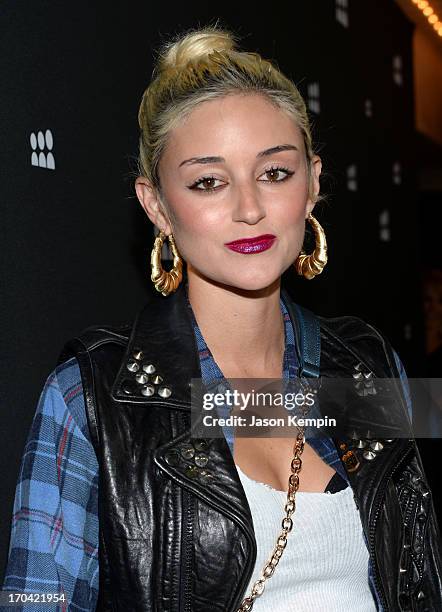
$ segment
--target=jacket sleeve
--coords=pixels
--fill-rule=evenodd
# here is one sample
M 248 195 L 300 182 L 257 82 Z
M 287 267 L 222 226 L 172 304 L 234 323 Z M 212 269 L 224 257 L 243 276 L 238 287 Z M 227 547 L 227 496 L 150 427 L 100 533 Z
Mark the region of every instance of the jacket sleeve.
M 3 590 L 22 593 L 56 594 L 65 597 L 56 609 L 62 611 L 70 609 L 95 610 L 98 591 L 98 520 L 97 503 L 98 465 L 93 447 L 88 439 L 80 373 L 75 358 L 53 370 L 47 379 L 40 397 L 23 453 L 15 492 L 8 557 Z M 24 612 L 46 612 L 49 606 L 43 602 L 39 604 L 25 604 L 19 608 Z
M 404 571 L 401 576 L 403 593 L 408 593 L 408 597 L 417 602 L 421 602 L 423 610 L 442 610 L 442 562 L 441 535 L 432 497 L 432 493 L 425 472 L 417 443 L 414 440 L 414 451 L 401 476 L 399 484 L 398 495 L 404 521 L 404 539 L 402 551 L 401 567 Z M 393 350 L 400 376 L 409 411 L 410 419 L 412 419 L 412 406 L 410 390 L 406 373 L 403 365 L 397 353 Z M 402 603 L 406 604 L 406 595 Z
M 418 447 L 414 441 L 415 448 L 401 475 L 398 485 L 398 495 L 404 523 L 402 550 L 402 556 L 400 562 L 402 583 L 400 587 L 404 609 L 411 604 L 410 599 L 421 606 L 413 609 L 420 610 L 442 610 L 442 563 L 441 534 L 432 498 L 432 492 L 429 486 Z

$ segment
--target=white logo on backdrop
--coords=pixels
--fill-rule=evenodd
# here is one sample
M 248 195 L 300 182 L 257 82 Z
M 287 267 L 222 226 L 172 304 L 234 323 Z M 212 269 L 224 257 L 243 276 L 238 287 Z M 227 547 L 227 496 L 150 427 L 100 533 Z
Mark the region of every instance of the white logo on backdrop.
M 30 136 L 30 142 L 32 150 L 31 159 L 31 165 L 53 170 L 55 169 L 55 159 L 52 151 L 53 147 L 53 136 L 51 130 L 47 129 L 44 134 L 40 129 L 36 135 L 33 131 Z
M 347 178 L 347 189 L 350 191 L 357 191 L 358 189 L 357 170 L 357 166 L 354 164 L 348 166 L 346 170 Z
M 392 57 L 393 76 L 393 82 L 399 86 L 403 86 L 403 64 L 401 55 L 396 55 Z
M 393 163 L 392 170 L 392 176 L 393 184 L 398 185 L 402 184 L 402 168 L 400 162 L 396 161 Z
M 390 225 L 390 214 L 388 209 L 384 209 L 379 215 L 379 237 L 381 241 L 388 242 L 391 240 Z
M 364 108 L 365 116 L 369 118 L 372 118 L 373 116 L 373 104 L 371 99 L 366 99 L 364 103 Z
M 308 100 L 308 104 L 309 110 L 317 114 L 321 113 L 320 112 L 320 88 L 318 82 L 313 82 L 308 84 L 307 88 Z

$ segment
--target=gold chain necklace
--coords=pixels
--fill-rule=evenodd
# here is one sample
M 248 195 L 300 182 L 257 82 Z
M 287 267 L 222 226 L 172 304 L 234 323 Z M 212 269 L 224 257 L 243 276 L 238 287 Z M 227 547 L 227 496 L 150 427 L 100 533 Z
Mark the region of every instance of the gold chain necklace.
M 262 576 L 253 584 L 250 595 L 243 600 L 237 612 L 249 612 L 252 610 L 255 600 L 263 594 L 265 588 L 266 580 L 272 576 L 287 544 L 287 537 L 293 526 L 292 516 L 296 508 L 295 499 L 295 495 L 299 487 L 299 475 L 302 465 L 301 455 L 304 449 L 305 440 L 303 427 L 298 427 L 298 433 L 296 437 L 291 464 L 291 473 L 289 477 L 287 499 L 284 508 L 286 515 L 282 521 L 282 531 L 277 539 L 276 546 L 262 571 Z

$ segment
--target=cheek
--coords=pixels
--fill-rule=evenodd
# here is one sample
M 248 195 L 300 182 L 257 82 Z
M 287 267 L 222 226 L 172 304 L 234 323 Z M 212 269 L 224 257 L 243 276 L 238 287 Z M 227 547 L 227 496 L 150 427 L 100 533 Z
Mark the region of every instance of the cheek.
M 281 205 L 274 209 L 274 213 L 271 217 L 272 224 L 274 222 L 275 229 L 290 240 L 303 236 L 305 227 L 306 207 L 306 200 L 302 194 L 296 193 L 292 198 L 288 198 L 281 202 Z
M 281 218 L 281 221 L 293 227 L 299 227 L 303 225 L 305 221 L 305 214 L 306 214 L 304 202 L 298 206 L 288 207 Z
M 212 256 L 218 242 L 224 226 L 221 214 L 216 213 L 189 205 L 188 207 L 183 206 L 180 210 L 175 210 L 174 221 L 174 236 L 179 251 L 186 261 L 201 261 L 201 258 L 206 259 Z
M 207 207 L 196 207 L 193 203 L 182 207 L 178 210 L 175 210 L 174 223 L 175 228 L 181 235 L 181 239 L 187 241 L 210 236 L 221 227 L 223 218 L 222 211 L 212 211 Z

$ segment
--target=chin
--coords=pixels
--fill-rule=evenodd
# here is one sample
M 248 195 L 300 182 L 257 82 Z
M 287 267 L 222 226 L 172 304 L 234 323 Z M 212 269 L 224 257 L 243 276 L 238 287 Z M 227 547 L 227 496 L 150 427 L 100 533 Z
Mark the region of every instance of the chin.
M 207 268 L 207 261 L 205 266 L 190 266 L 191 273 L 210 283 L 227 288 L 232 288 L 245 291 L 261 291 L 274 285 L 279 282 L 285 266 L 278 261 L 279 265 L 262 265 L 246 265 L 246 261 L 242 266 L 236 265 L 233 269 L 231 265 L 220 268 L 219 265 Z
M 280 281 L 281 273 L 276 272 L 272 274 L 268 271 L 259 270 L 261 271 L 257 273 L 239 274 L 224 276 L 220 283 L 222 283 L 233 288 L 245 291 L 261 291 L 271 286 Z

